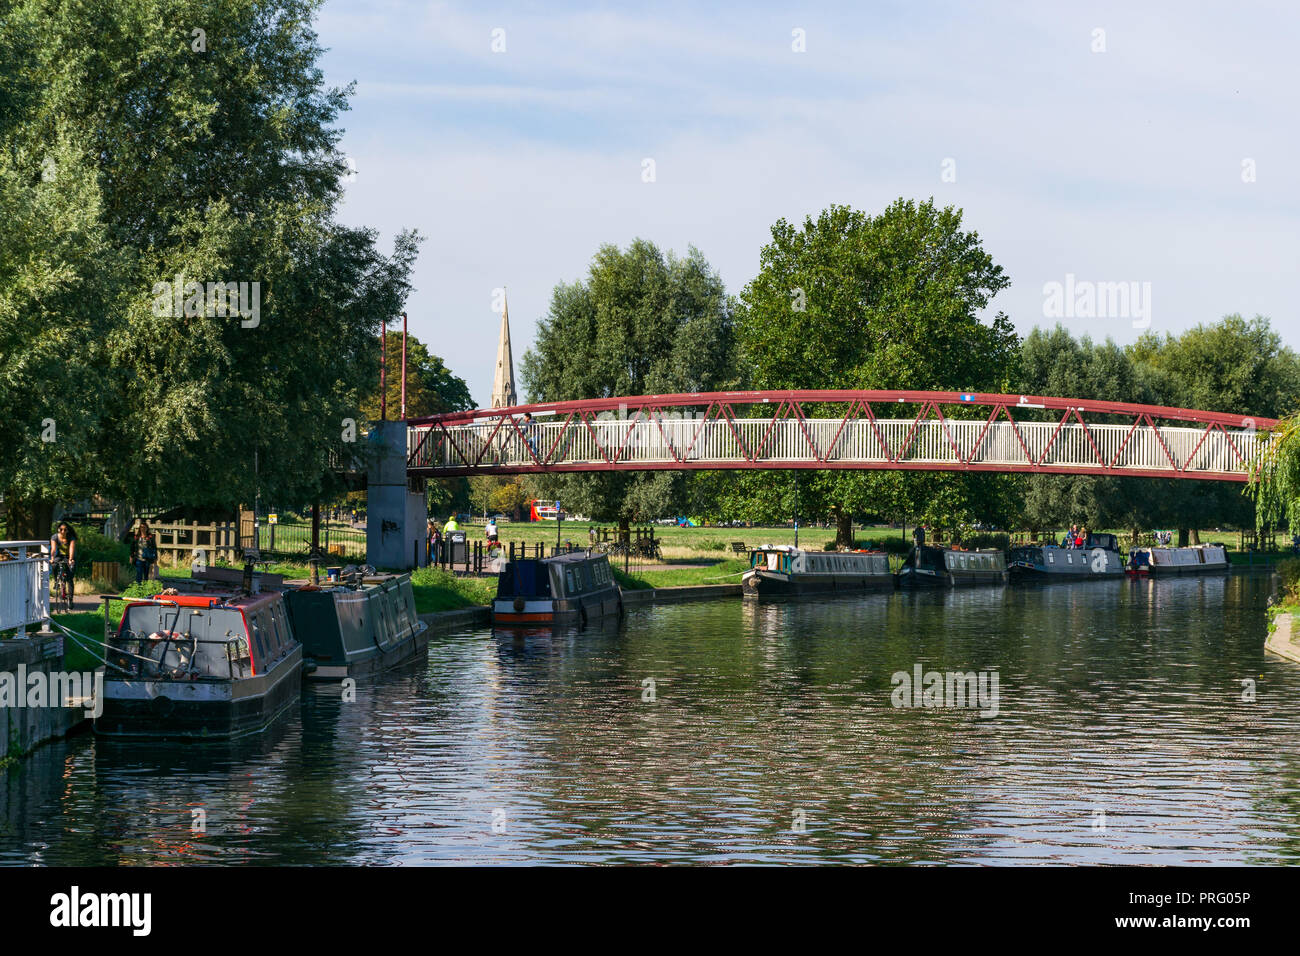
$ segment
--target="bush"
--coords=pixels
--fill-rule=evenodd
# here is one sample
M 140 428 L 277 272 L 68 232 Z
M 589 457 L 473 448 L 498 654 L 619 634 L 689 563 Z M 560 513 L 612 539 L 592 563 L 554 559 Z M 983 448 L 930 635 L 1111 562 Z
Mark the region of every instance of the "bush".
M 909 553 L 913 546 L 913 541 L 907 538 L 897 537 L 890 536 L 884 539 L 882 543 L 882 548 L 887 554 L 896 555 L 905 555 Z
M 77 578 L 90 578 L 92 563 L 96 561 L 125 565 L 130 563 L 130 549 L 128 545 L 108 537 L 88 526 L 75 527 L 77 535 L 76 574 Z
M 963 546 L 971 550 L 988 549 L 1006 551 L 1010 549 L 1011 544 L 1010 535 L 1004 532 L 996 533 L 979 533 L 971 535 L 962 541 Z
M 1280 586 L 1284 601 L 1290 604 L 1300 599 L 1300 559 L 1292 558 L 1279 561 L 1276 566 L 1276 571 L 1280 578 Z

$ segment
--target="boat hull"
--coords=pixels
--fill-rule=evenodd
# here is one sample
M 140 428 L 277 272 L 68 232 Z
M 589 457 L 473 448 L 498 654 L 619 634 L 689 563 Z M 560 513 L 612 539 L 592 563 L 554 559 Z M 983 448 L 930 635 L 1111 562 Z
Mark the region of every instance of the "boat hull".
M 297 589 L 286 593 L 286 602 L 294 630 L 304 644 L 304 655 L 309 664 L 307 679 L 314 681 L 334 681 L 371 676 L 412 659 L 427 648 L 429 633 L 427 625 L 417 618 L 409 574 L 371 582 L 360 588 Z
M 540 598 L 520 599 L 495 599 L 492 606 L 493 624 L 535 626 L 541 624 L 550 624 L 562 626 L 583 625 L 601 619 L 620 616 L 623 608 L 620 591 L 612 588 L 605 591 L 558 600 Z
M 1181 548 L 1139 548 L 1131 552 L 1128 570 L 1132 575 L 1159 577 L 1200 574 L 1226 574 L 1230 569 L 1226 551 L 1222 546 L 1208 545 Z
M 893 590 L 895 586 L 894 576 L 890 573 L 880 574 L 786 574 L 761 569 L 751 570 L 742 575 L 742 594 L 746 600 L 777 600 L 812 594 L 851 594 L 878 591 Z
M 96 735 L 124 739 L 183 740 L 230 740 L 263 732 L 300 700 L 302 680 L 302 648 L 297 646 L 265 674 L 228 681 L 153 681 L 134 679 L 104 681 L 103 713 L 93 722 Z

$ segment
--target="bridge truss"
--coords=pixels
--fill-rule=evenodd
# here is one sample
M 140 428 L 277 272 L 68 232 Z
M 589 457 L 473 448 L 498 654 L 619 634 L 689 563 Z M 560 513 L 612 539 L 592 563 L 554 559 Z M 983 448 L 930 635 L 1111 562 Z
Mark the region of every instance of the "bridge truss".
M 983 393 L 859 390 L 793 390 L 670 394 L 540 404 L 446 414 L 408 421 L 408 472 L 429 477 L 557 472 L 724 469 L 885 469 L 1116 475 L 1246 481 L 1257 450 L 1277 421 L 1234 414 L 1104 401 Z

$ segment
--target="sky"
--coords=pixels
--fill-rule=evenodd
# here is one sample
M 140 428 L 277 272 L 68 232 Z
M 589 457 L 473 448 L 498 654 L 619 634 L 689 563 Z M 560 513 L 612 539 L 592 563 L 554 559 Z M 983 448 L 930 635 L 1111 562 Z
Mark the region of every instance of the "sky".
M 753 278 L 774 221 L 801 222 L 834 202 L 877 213 L 899 196 L 955 205 L 1012 282 L 990 306 L 1009 315 L 1021 333 L 1061 322 L 1075 334 L 1129 343 L 1144 331 L 1171 333 L 1233 313 L 1268 316 L 1289 345 L 1300 348 L 1300 301 L 1290 288 L 1300 259 L 1299 6 L 1283 4 L 797 3 L 512 4 L 326 0 L 317 23 L 328 85 L 356 84 L 341 146 L 355 167 L 339 218 L 379 230 L 385 249 L 402 228 L 425 235 L 407 308 L 412 330 L 463 379 L 480 405 L 489 404 L 500 319 L 495 290 L 507 291 L 516 369 L 557 283 L 582 280 L 599 246 L 644 238 L 678 254 L 697 246 L 735 295 Z

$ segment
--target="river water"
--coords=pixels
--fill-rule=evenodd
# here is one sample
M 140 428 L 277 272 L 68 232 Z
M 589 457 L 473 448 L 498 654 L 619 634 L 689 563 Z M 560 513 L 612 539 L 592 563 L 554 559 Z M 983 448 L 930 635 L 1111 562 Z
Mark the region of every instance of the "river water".
M 435 637 L 426 660 L 358 688 L 357 700 L 344 702 L 339 686 L 309 686 L 301 707 L 251 745 L 124 746 L 83 734 L 43 747 L 0 781 L 0 863 L 89 864 L 225 863 L 344 864 L 651 862 L 744 863 L 838 862 L 966 864 L 1055 863 L 1242 864 L 1300 860 L 1300 667 L 1263 654 L 1268 576 L 1241 574 L 1230 577 L 906 593 L 759 606 L 728 600 L 635 609 L 616 629 L 515 634 L 478 627 Z M 983 673 L 997 706 L 894 706 L 925 701 L 896 690 L 896 675 L 912 675 L 926 671 Z

